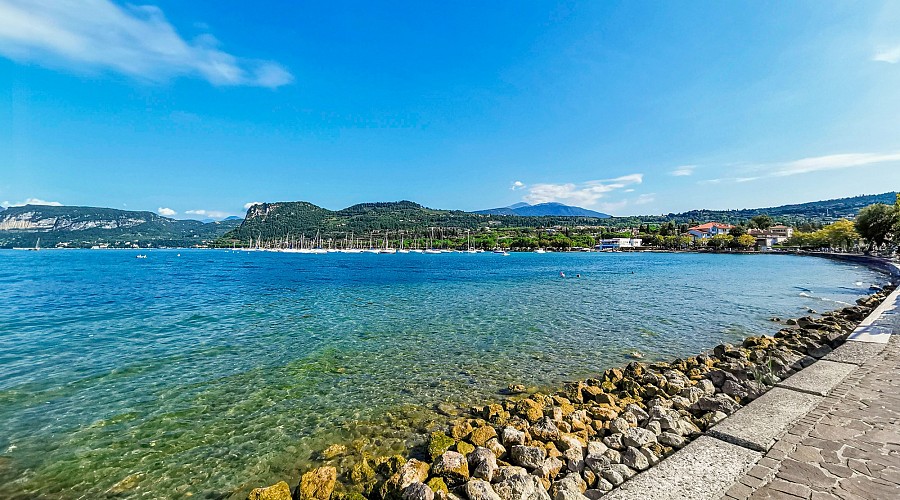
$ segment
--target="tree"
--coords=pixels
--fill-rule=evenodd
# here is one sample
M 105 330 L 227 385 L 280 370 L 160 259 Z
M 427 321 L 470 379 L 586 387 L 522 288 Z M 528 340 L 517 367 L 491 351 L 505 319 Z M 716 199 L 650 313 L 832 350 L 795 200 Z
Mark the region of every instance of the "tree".
M 774 222 L 771 217 L 766 214 L 761 214 L 751 218 L 751 225 L 757 228 L 762 229 L 767 229 L 772 226 Z
M 744 234 L 737 237 L 735 241 L 740 248 L 748 249 L 756 244 L 756 238 L 748 234 Z
M 861 209 L 854 223 L 855 229 L 861 237 L 867 241 L 868 245 L 867 253 L 887 243 L 891 238 L 892 233 L 897 222 L 897 212 L 895 207 L 879 203 L 865 207 Z
M 837 221 L 817 232 L 814 235 L 821 233 L 821 237 L 827 242 L 830 247 L 845 249 L 854 246 L 861 236 L 855 229 L 853 223 L 846 219 L 841 219 Z
M 719 249 L 728 246 L 732 242 L 734 238 L 732 236 L 724 234 L 718 234 L 709 239 L 707 245 L 714 248 Z
M 728 234 L 734 238 L 739 238 L 739 237 L 747 234 L 747 233 L 746 229 L 742 226 L 735 226 L 730 229 Z

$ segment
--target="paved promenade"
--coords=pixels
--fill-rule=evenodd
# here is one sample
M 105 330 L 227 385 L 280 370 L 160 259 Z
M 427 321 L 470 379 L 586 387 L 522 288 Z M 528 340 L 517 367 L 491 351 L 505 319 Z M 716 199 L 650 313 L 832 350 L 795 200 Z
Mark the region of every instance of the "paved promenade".
M 789 428 L 787 434 L 780 438 L 747 473 L 742 476 L 726 493 L 725 499 L 844 499 L 865 499 L 869 500 L 900 499 L 900 334 L 900 314 L 890 309 L 873 323 L 862 330 L 864 341 L 848 341 L 842 357 L 833 362 L 857 365 L 817 406 Z

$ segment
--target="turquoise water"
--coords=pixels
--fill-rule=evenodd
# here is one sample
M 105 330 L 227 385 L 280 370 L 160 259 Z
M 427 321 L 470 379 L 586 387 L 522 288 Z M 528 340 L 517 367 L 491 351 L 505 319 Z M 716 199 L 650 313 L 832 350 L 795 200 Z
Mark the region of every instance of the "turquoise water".
M 778 330 L 770 316 L 798 317 L 809 307 L 823 312 L 851 302 L 887 277 L 856 265 L 786 255 L 590 254 L 297 255 L 213 250 L 145 251 L 147 259 L 135 259 L 136 251 L 0 251 L 0 497 L 77 497 L 110 494 L 149 498 L 185 496 L 216 498 L 244 495 L 249 487 L 297 477 L 316 451 L 335 440 L 355 441 L 365 451 L 401 449 L 412 431 L 440 417 L 430 409 L 443 400 L 464 405 L 497 397 L 497 391 L 511 383 L 548 387 L 624 363 L 635 350 L 652 359 L 695 354 L 722 342 Z

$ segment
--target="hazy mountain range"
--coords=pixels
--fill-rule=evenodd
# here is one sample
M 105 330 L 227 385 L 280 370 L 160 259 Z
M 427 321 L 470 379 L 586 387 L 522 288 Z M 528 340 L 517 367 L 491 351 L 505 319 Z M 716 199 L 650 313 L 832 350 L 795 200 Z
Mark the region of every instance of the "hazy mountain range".
M 505 207 L 475 211 L 474 213 L 481 214 L 504 215 L 533 216 L 564 216 L 579 217 L 610 218 L 608 214 L 555 202 L 550 202 L 532 205 L 522 202 Z

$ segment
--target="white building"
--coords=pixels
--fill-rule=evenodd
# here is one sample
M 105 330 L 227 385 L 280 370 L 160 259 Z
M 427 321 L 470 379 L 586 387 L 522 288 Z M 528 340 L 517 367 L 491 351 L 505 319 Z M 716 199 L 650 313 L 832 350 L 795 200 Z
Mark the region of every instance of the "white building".
M 601 240 L 600 244 L 595 246 L 596 249 L 603 250 L 610 250 L 608 249 L 616 250 L 626 248 L 637 248 L 642 246 L 642 238 L 612 238 L 610 239 L 605 239 Z
M 692 227 L 688 229 L 687 235 L 691 237 L 695 241 L 708 239 L 720 234 L 728 234 L 729 232 L 734 226 L 716 222 L 711 222 Z

